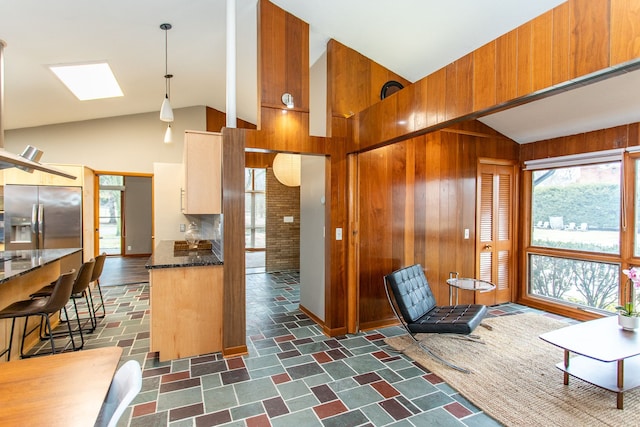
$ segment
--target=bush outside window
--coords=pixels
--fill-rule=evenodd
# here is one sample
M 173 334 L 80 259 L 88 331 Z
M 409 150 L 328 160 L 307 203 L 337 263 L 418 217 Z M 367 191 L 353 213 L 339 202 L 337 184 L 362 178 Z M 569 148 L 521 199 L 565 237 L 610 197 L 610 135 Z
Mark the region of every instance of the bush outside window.
M 550 256 L 531 253 L 536 252 L 533 248 L 528 255 L 528 294 L 558 303 L 604 311 L 614 311 L 619 299 L 620 267 L 619 256 L 615 257 L 617 262 L 596 262 L 590 254 L 620 255 L 621 187 L 621 162 L 610 162 L 598 164 L 532 171 L 531 247 L 560 251 L 564 256 Z

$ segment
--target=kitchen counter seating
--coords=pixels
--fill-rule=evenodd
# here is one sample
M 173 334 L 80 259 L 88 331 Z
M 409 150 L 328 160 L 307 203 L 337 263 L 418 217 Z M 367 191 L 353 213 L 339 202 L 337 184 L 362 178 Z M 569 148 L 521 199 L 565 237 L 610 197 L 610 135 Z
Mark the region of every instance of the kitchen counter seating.
M 67 249 L 52 249 L 30 250 L 20 250 L 0 251 L 0 286 L 14 278 L 27 274 L 46 265 L 56 262 L 65 257 L 81 251 L 81 248 L 69 248 Z
M 182 251 L 174 252 L 174 241 L 163 241 L 158 244 L 146 265 L 150 279 L 150 350 L 158 353 L 160 362 L 174 359 L 222 351 L 222 310 L 223 288 L 223 262 L 212 250 Z
M 73 255 L 81 253 L 81 248 L 60 249 L 22 250 L 0 251 L 0 310 L 5 308 L 18 301 L 29 299 L 30 295 L 44 286 L 56 281 L 62 273 L 66 273 L 73 268 L 77 269 L 80 265 L 74 265 Z M 11 320 L 3 318 L 0 322 L 0 348 L 7 348 L 10 340 L 9 333 L 11 326 Z M 11 358 L 17 358 L 21 355 L 19 351 L 22 336 L 14 334 Z M 25 352 L 40 340 L 37 334 L 33 334 L 25 340 L 24 348 Z M 24 327 L 24 318 L 19 318 L 15 326 L 17 331 L 22 331 Z M 38 319 L 34 317 L 29 319 L 29 325 L 28 330 L 39 325 Z M 4 358 L 0 358 L 0 362 L 4 363 Z

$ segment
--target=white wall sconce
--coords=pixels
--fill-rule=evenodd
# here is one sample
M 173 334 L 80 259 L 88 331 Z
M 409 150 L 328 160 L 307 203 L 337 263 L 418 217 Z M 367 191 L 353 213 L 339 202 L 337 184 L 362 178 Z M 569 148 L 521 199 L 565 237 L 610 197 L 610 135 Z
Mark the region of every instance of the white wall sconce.
M 289 93 L 284 93 L 282 96 L 282 101 L 285 106 L 289 109 L 295 108 L 294 107 L 294 100 L 293 96 Z

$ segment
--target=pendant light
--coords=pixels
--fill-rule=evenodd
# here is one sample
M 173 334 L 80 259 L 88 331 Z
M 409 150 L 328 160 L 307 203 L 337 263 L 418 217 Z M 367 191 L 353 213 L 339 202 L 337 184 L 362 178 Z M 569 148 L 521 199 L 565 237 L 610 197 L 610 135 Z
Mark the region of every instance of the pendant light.
M 170 79 L 174 76 L 168 73 L 168 30 L 172 28 L 172 25 L 168 23 L 164 23 L 160 25 L 161 29 L 165 31 L 165 97 L 162 104 L 160 112 L 160 120 L 166 122 L 172 122 L 174 118 L 173 112 L 171 107 L 169 98 L 170 94 Z
M 277 180 L 284 185 L 290 187 L 296 187 L 300 186 L 301 160 L 301 156 L 298 154 L 278 153 L 274 158 L 272 166 L 274 174 Z
M 168 123 L 168 124 L 164 137 L 164 143 L 167 144 L 171 143 L 172 141 L 172 132 L 171 123 Z

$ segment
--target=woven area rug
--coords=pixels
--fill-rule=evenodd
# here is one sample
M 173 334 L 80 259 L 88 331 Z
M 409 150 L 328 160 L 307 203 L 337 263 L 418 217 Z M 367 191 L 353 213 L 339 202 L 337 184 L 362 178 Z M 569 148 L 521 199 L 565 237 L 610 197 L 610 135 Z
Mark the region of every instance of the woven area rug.
M 471 370 L 469 375 L 450 368 L 436 361 L 425 353 L 408 335 L 386 338 L 386 343 L 405 354 L 444 380 L 480 409 L 506 426 L 639 426 L 640 388 L 624 393 L 624 410 L 616 410 L 616 394 L 571 377 L 568 386 L 563 385 L 563 373 L 554 365 L 564 359 L 562 350 L 538 338 L 539 334 L 567 326 L 567 323 L 539 314 L 527 314 L 487 318 L 484 322 L 494 327 L 492 331 L 479 326 L 475 332 L 482 337 L 485 344 L 434 334 L 419 334 L 418 338 L 431 350 L 453 363 Z

